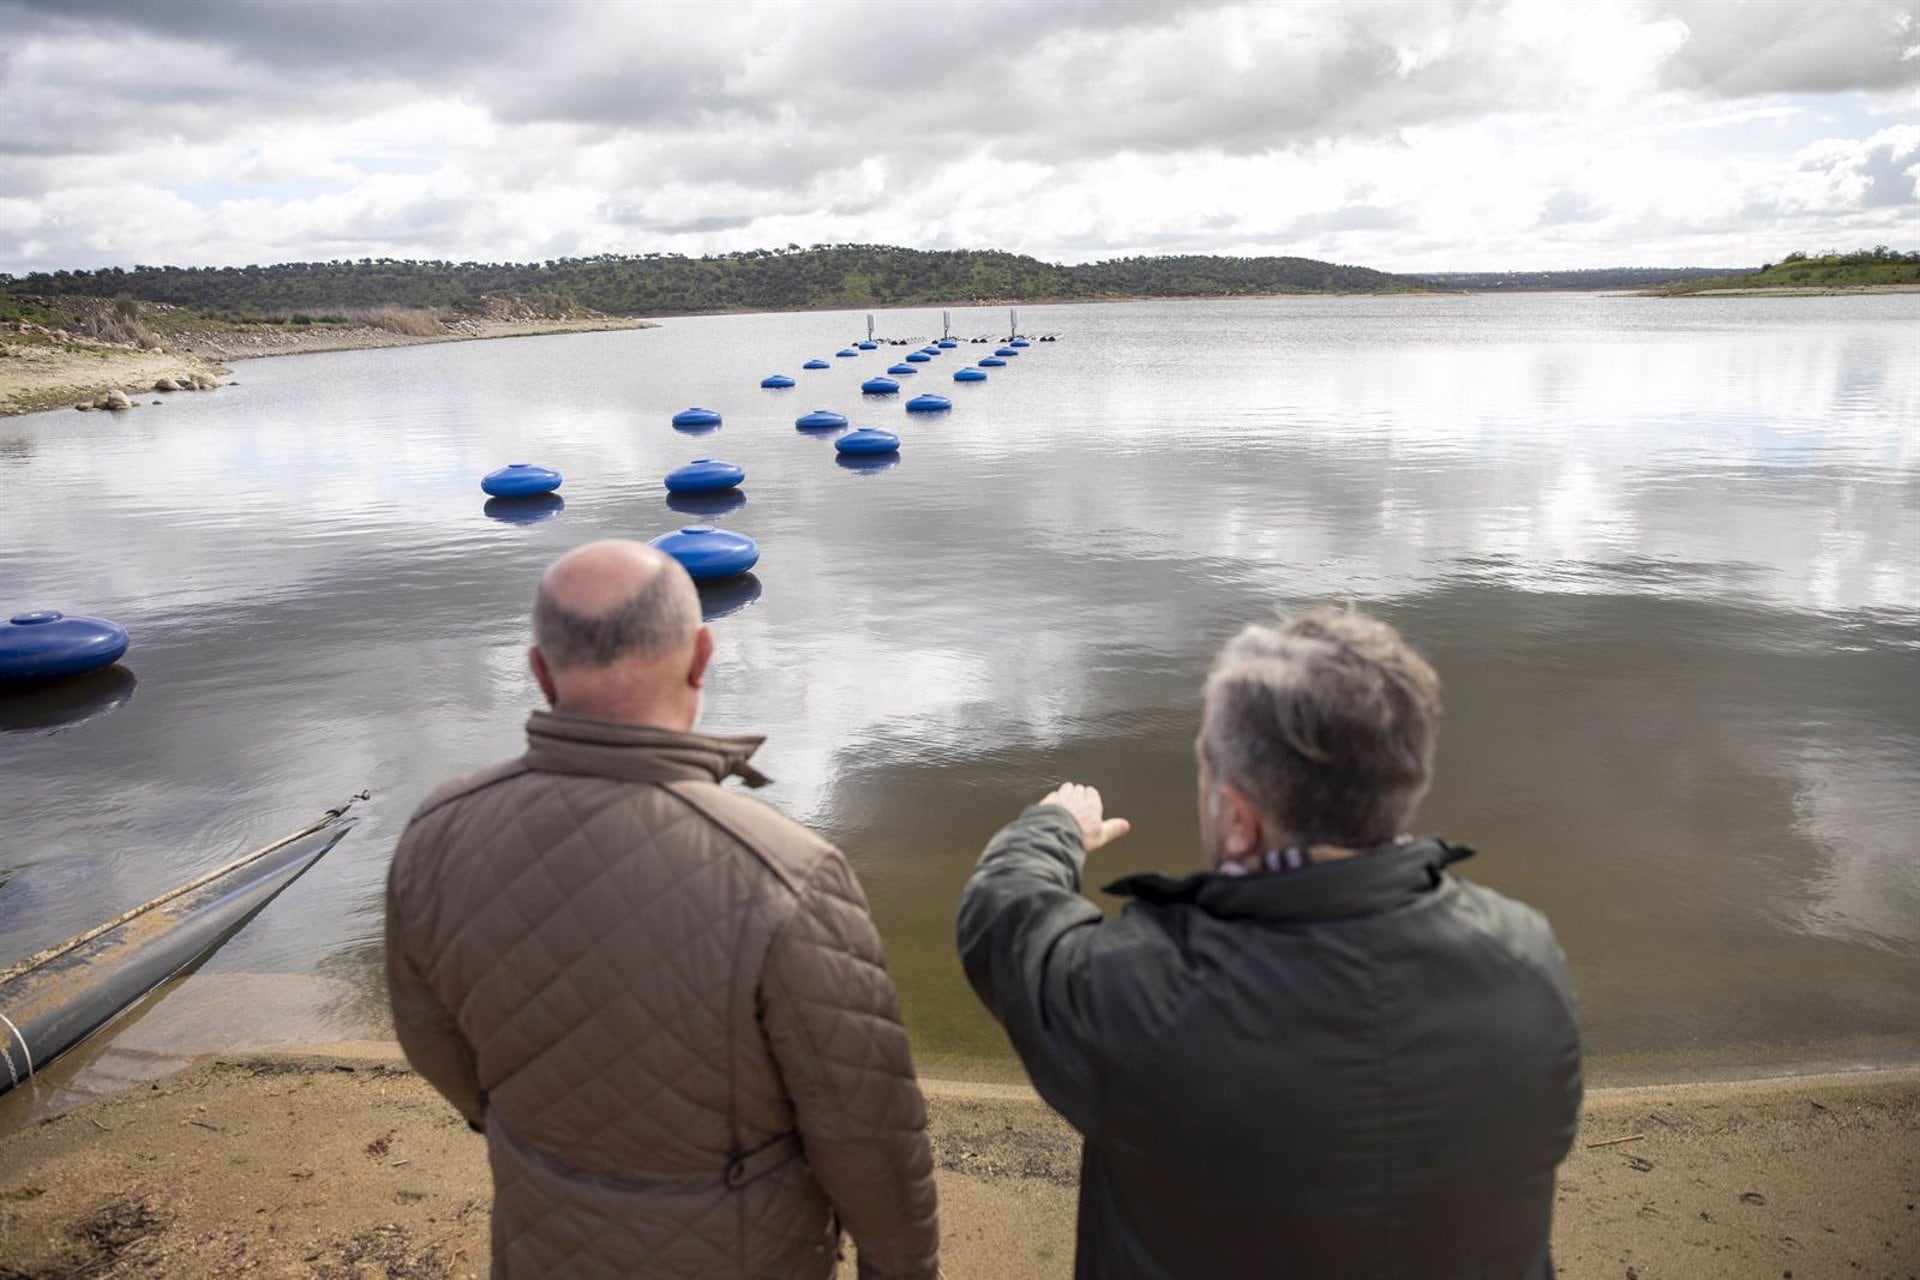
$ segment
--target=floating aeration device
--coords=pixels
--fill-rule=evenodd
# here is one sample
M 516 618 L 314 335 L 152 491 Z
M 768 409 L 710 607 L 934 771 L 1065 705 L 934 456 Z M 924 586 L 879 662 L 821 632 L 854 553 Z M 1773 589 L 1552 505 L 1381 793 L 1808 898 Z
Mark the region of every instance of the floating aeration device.
M 914 397 L 907 401 L 905 408 L 908 413 L 922 413 L 946 411 L 952 408 L 952 401 L 945 396 L 929 393 Z
M 868 351 L 877 349 L 878 343 L 871 340 L 866 340 L 856 344 L 858 349 L 862 351 Z
M 744 469 L 735 464 L 716 460 L 700 459 L 669 472 L 664 479 L 667 490 L 673 493 L 702 493 L 730 489 L 740 484 L 744 478 Z
M 953 380 L 957 382 L 981 382 L 987 380 L 988 375 L 982 370 L 974 367 L 964 367 L 954 371 Z
M 651 540 L 649 544 L 676 559 L 696 582 L 726 578 L 745 573 L 758 562 L 758 547 L 753 539 L 744 535 L 703 525 L 691 525 Z
M 943 338 L 935 344 L 939 349 L 951 349 L 956 348 L 959 344 L 957 340 L 950 338 Z
M 1014 348 L 1026 348 L 1031 345 L 1030 341 L 1025 338 L 1013 338 L 1007 345 Z
M 820 430 L 842 428 L 848 426 L 848 420 L 844 415 L 825 409 L 816 409 L 797 418 L 795 422 L 796 428 L 802 430 Z
M 899 445 L 899 437 L 893 433 L 873 428 L 863 428 L 851 432 L 835 441 L 836 452 L 851 455 L 877 455 L 897 452 Z
M 672 415 L 672 425 L 677 428 L 715 427 L 721 425 L 722 416 L 718 411 L 701 407 L 691 407 Z
M 1012 346 L 1004 346 L 997 349 L 994 353 L 995 357 L 1005 358 L 1016 357 L 1021 353 Z
M 929 354 L 924 351 L 915 351 L 908 354 L 905 358 L 907 362 L 916 364 L 929 362 L 932 358 Z
M 889 375 L 900 376 L 912 375 L 918 372 L 914 365 L 901 363 L 893 365 L 886 371 Z
M 559 472 L 550 468 L 522 463 L 514 463 L 483 476 L 480 487 L 488 495 L 496 497 L 525 497 L 549 493 L 560 487 L 562 478 Z
M 860 389 L 864 395 L 889 395 L 899 393 L 899 383 L 888 377 L 873 377 L 863 382 Z
M 762 379 L 760 383 L 761 388 L 776 389 L 792 388 L 795 384 L 795 380 L 788 375 L 780 374 L 775 374 Z
M 847 348 L 839 351 L 835 353 L 837 358 L 852 358 L 857 357 L 858 353 L 855 349 Z
M 823 370 L 831 367 L 829 362 L 823 359 L 816 358 L 807 361 L 801 367 L 806 370 Z
M 0 689 L 16 682 L 52 680 L 80 675 L 114 663 L 125 654 L 130 642 L 127 631 L 118 624 L 93 617 L 65 615 L 54 610 L 15 614 L 0 630 Z
M 983 368 L 996 368 L 1005 367 L 1007 360 L 994 356 L 989 356 L 981 359 L 977 364 Z

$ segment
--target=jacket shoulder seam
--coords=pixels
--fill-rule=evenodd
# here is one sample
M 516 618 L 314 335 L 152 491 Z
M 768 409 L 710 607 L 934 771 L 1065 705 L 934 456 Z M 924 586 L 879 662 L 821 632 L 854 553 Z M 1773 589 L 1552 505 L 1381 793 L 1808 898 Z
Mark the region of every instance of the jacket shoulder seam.
M 451 794 L 442 797 L 414 813 L 407 825 L 411 826 L 439 812 L 455 802 L 465 799 L 489 788 L 522 776 L 532 770 L 522 761 L 514 761 L 510 765 L 499 767 L 500 771 L 476 781 Z

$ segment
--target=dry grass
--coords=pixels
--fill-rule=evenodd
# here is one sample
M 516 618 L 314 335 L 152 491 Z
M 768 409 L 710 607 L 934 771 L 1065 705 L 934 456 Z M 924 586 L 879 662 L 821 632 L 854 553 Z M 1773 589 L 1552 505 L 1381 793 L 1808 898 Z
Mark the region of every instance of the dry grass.
M 371 324 L 385 331 L 405 336 L 424 337 L 438 336 L 446 332 L 445 328 L 433 314 L 425 310 L 395 307 L 386 307 L 373 312 L 368 319 Z

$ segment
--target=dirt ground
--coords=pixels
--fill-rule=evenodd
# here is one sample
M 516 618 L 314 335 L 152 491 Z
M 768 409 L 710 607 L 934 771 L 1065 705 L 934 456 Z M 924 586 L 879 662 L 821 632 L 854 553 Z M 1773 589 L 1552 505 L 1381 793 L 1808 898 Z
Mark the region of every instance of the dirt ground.
M 269 1054 L 203 1059 L 183 1071 L 10 1135 L 0 1147 L 0 1280 L 150 1276 L 396 1277 L 402 1280 L 486 1275 L 489 1190 L 483 1143 L 389 1049 L 362 1046 L 325 1056 Z M 1632 1280 L 1852 1277 L 1915 1280 L 1920 1263 L 1920 1070 L 1592 1092 L 1577 1146 L 1562 1169 L 1555 1237 L 1561 1275 Z M 1078 1142 L 1025 1087 L 928 1081 L 948 1278 L 1067 1277 L 1071 1273 Z

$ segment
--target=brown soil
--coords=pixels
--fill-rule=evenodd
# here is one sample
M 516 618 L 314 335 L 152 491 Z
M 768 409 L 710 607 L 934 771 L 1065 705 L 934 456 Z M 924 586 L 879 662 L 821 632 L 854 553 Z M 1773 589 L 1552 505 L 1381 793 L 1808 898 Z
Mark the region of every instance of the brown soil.
M 202 1061 L 175 1076 L 98 1101 L 9 1137 L 0 1149 L 0 1280 L 146 1276 L 475 1277 L 486 1275 L 488 1182 L 483 1143 L 388 1050 L 357 1048 L 349 1055 L 259 1055 Z M 1595 1091 L 1561 1177 L 1555 1251 L 1563 1276 L 1636 1280 L 1835 1276 L 1913 1280 L 1920 1264 L 1920 1071 Z M 929 1081 L 948 1278 L 1065 1277 L 1071 1272 L 1078 1141 L 1029 1091 L 1019 1087 Z

